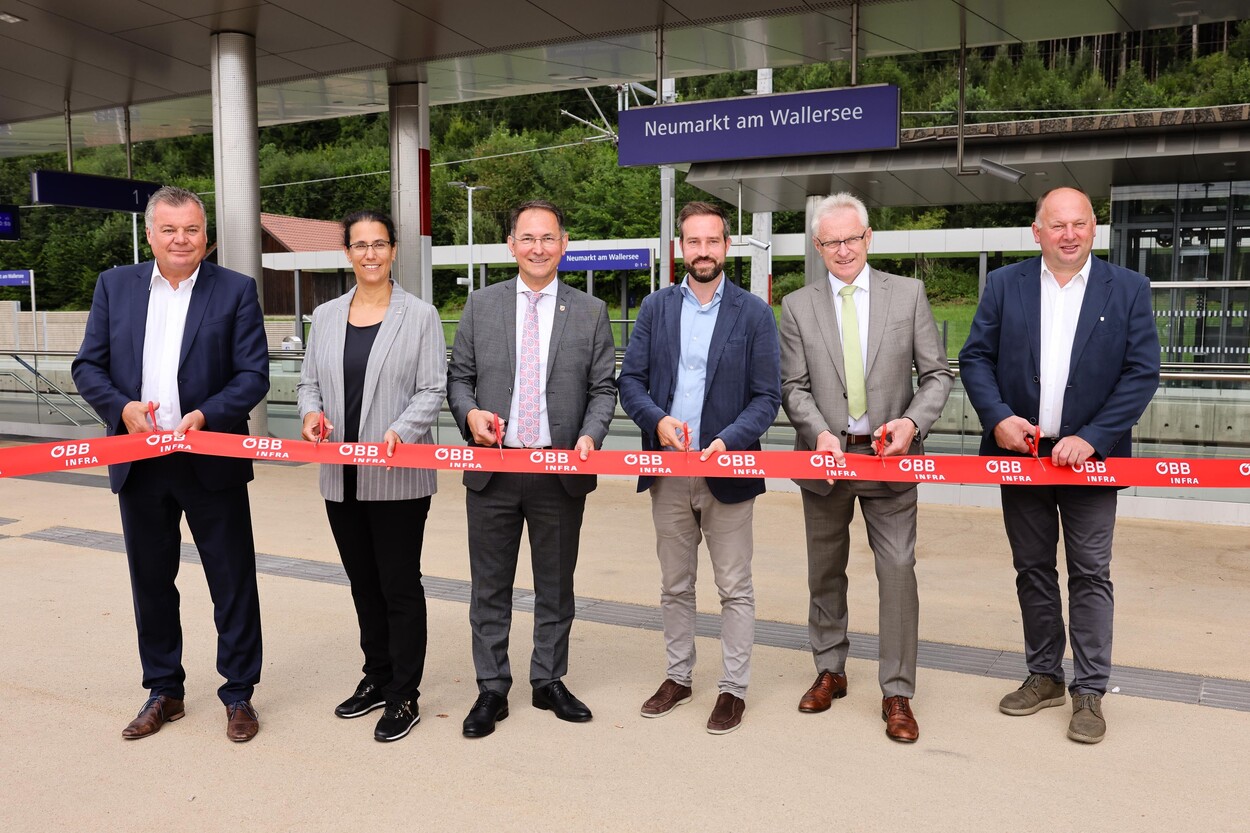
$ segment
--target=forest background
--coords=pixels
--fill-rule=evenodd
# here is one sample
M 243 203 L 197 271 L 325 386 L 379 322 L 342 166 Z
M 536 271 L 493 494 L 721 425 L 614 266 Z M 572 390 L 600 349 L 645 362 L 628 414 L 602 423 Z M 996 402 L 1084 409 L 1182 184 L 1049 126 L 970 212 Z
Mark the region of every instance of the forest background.
M 564 109 L 596 123 L 598 118 L 583 89 L 568 89 L 552 93 L 436 106 L 430 110 L 431 192 L 434 246 L 467 242 L 466 194 L 447 183 L 458 180 L 491 187 L 474 196 L 474 242 L 503 243 L 508 208 L 523 200 L 542 196 L 564 207 L 572 240 L 654 237 L 659 229 L 659 169 L 618 167 L 614 144 L 559 112 Z M 1214 106 L 1250 102 L 1250 20 L 1136 33 L 1116 34 L 971 50 L 968 63 L 967 108 L 969 122 L 995 122 L 1116 110 Z M 388 116 L 383 113 L 262 128 L 258 139 L 262 211 L 332 221 L 363 207 L 388 210 L 390 203 Z M 0 160 L 0 203 L 22 204 L 22 241 L 0 243 L 0 268 L 34 269 L 39 276 L 39 309 L 87 310 L 99 271 L 133 261 L 130 214 L 30 205 L 30 171 L 66 167 L 63 153 Z M 860 62 L 861 84 L 893 83 L 902 90 L 903 128 L 955 123 L 958 53 L 940 52 L 871 59 Z M 134 178 L 180 185 L 204 196 L 213 240 L 213 150 L 211 133 L 133 145 Z M 870 223 L 877 230 L 1023 226 L 1033 221 L 1031 203 L 874 208 Z M 975 261 L 873 258 L 876 267 L 924 279 L 931 302 L 960 318 L 970 317 L 977 284 Z M 835 62 L 775 69 L 772 84 L 776 93 L 849 86 L 849 64 Z M 677 80 L 679 102 L 739 96 L 755 90 L 755 72 L 739 72 Z M 126 177 L 124 147 L 108 146 L 75 150 L 75 172 Z M 465 291 L 454 282 L 464 271 L 439 269 L 434 271 L 434 300 L 445 318 L 458 318 Z M 803 284 L 802 262 L 774 263 L 774 302 Z M 773 213 L 773 233 L 803 232 L 802 212 Z M 609 118 L 615 116 L 616 91 L 605 86 L 589 90 Z M 684 182 L 678 173 L 676 204 L 709 196 Z M 0 300 L 30 301 L 26 289 L 0 288 Z M 491 270 L 490 281 L 510 277 L 515 270 Z M 1106 222 L 1107 201 L 1096 204 L 1100 222 Z M 645 293 L 648 278 L 644 272 L 633 276 Z M 140 233 L 140 256 L 150 257 Z

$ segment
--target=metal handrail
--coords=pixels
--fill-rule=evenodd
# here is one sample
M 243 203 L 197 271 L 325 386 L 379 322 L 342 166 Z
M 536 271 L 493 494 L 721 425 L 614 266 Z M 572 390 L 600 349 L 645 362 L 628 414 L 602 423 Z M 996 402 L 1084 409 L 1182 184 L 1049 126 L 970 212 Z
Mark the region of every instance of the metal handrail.
M 70 417 L 58 408 L 37 389 L 38 382 L 42 380 L 47 386 L 61 396 L 64 400 L 73 405 L 88 416 L 93 421 L 103 425 L 104 423 L 97 415 L 72 398 L 69 394 L 60 388 L 47 377 L 42 374 L 34 367 L 15 353 L 7 354 L 34 375 L 36 387 L 32 389 L 40 399 L 76 426 L 81 425 L 77 421 Z M 11 371 L 7 373 L 21 383 L 26 384 Z
M 76 427 L 80 427 L 82 425 L 68 414 L 64 412 L 35 387 L 31 385 L 12 371 L 3 371 L 0 375 L 9 376 L 35 395 L 37 399 L 59 414 Z

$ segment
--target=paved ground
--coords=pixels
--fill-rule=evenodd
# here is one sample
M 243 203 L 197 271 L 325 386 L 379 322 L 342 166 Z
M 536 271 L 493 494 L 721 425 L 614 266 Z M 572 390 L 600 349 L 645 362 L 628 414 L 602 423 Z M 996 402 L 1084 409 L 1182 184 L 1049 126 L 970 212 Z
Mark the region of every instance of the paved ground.
M 116 502 L 95 471 L 70 478 L 0 480 L 0 630 L 7 646 L 0 654 L 0 816 L 5 830 L 352 830 L 399 825 L 437 830 L 790 830 L 813 825 L 839 830 L 1001 830 L 1011 827 L 1226 830 L 1244 826 L 1244 751 L 1250 740 L 1250 661 L 1243 644 L 1250 627 L 1250 563 L 1245 528 L 1122 519 L 1116 538 L 1116 683 L 1149 696 L 1107 696 L 1108 740 L 1090 748 L 1066 740 L 1067 708 L 1011 719 L 996 712 L 997 699 L 1014 684 L 994 676 L 1018 661 L 1021 639 L 1010 564 L 997 510 L 923 505 L 920 524 L 921 639 L 928 641 L 914 705 L 923 734 L 915 746 L 894 745 L 883 734 L 874 660 L 850 660 L 850 695 L 824 715 L 801 715 L 794 706 L 815 673 L 801 640 L 807 600 L 801 510 L 795 493 L 770 493 L 757 502 L 755 576 L 760 634 L 744 726 L 734 734 L 714 738 L 702 728 L 715 696 L 719 648 L 702 638 L 693 701 L 662 720 L 642 720 L 636 709 L 663 678 L 663 647 L 653 627 L 658 586 L 648 502 L 625 481 L 607 480 L 590 499 L 576 584 L 586 618 L 574 625 L 569 687 L 596 711 L 591 724 L 570 726 L 530 707 L 524 682 L 513 691 L 511 716 L 490 739 L 462 739 L 459 724 L 475 696 L 463 587 L 467 577 L 463 488 L 444 474 L 425 537 L 424 571 L 430 578 L 430 649 L 421 701 L 423 720 L 407 739 L 386 746 L 371 740 L 373 720 L 338 721 L 330 709 L 354 687 L 360 663 L 350 597 L 341 582 L 312 466 L 259 466 L 253 499 L 258 551 L 272 556 L 260 577 L 266 646 L 264 678 L 254 701 L 261 714 L 262 733 L 249 745 L 228 743 L 218 701 L 210 604 L 200 568 L 185 564 L 180 577 L 188 675 L 187 717 L 147 740 L 126 743 L 118 735 L 143 700 Z M 876 588 L 861 522 L 857 521 L 849 599 L 857 653 L 867 658 L 876 626 Z M 531 621 L 522 598 L 514 621 L 513 666 L 526 667 Z M 705 569 L 699 611 L 716 613 L 715 590 Z M 523 565 L 517 586 L 532 586 Z

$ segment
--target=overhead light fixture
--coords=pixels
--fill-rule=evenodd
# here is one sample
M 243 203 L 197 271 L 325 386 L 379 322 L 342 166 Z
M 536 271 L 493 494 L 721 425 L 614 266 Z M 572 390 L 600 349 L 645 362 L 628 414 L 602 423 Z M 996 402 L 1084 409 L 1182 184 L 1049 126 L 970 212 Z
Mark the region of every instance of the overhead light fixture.
M 985 159 L 981 159 L 978 163 L 978 171 L 983 174 L 987 174 L 994 177 L 1008 181 L 1014 184 L 1018 184 L 1025 175 L 1023 171 Z
M 14 24 L 22 22 L 26 22 L 26 19 L 6 12 L 0 12 L 0 22 L 11 24 Z
M 597 76 L 583 75 L 573 76 L 568 79 L 569 81 L 578 82 L 583 82 L 599 80 Z

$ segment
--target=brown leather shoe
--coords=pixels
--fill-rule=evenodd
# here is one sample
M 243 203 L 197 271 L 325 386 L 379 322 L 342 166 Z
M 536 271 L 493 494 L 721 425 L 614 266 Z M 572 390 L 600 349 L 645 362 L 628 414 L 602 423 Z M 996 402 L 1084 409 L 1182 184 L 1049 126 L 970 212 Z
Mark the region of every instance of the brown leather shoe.
M 174 721 L 183 717 L 185 713 L 183 700 L 169 697 L 165 695 L 155 695 L 147 700 L 135 718 L 122 730 L 122 738 L 128 740 L 143 738 L 156 733 L 165 723 Z
M 911 710 L 908 698 L 902 696 L 884 697 L 882 703 L 882 717 L 886 724 L 886 733 L 889 738 L 896 741 L 906 743 L 914 743 L 918 738 L 919 733 L 917 723 Z
M 833 700 L 845 697 L 847 693 L 847 679 L 844 673 L 837 673 L 829 671 L 823 671 L 818 676 L 815 681 L 801 699 L 798 708 L 800 712 L 815 713 L 826 711 L 831 707 Z
M 692 688 L 682 685 L 670 679 L 666 679 L 652 697 L 645 701 L 640 710 L 641 716 L 647 718 L 655 718 L 663 716 L 669 713 L 677 706 L 689 702 L 692 695 Z
M 707 723 L 707 732 L 713 734 L 726 734 L 739 728 L 745 709 L 745 701 L 728 692 L 721 692 L 718 697 L 713 710 Z
M 227 706 L 227 724 L 226 735 L 232 742 L 245 742 L 250 740 L 257 734 L 259 727 L 257 712 L 247 700 L 233 702 Z

